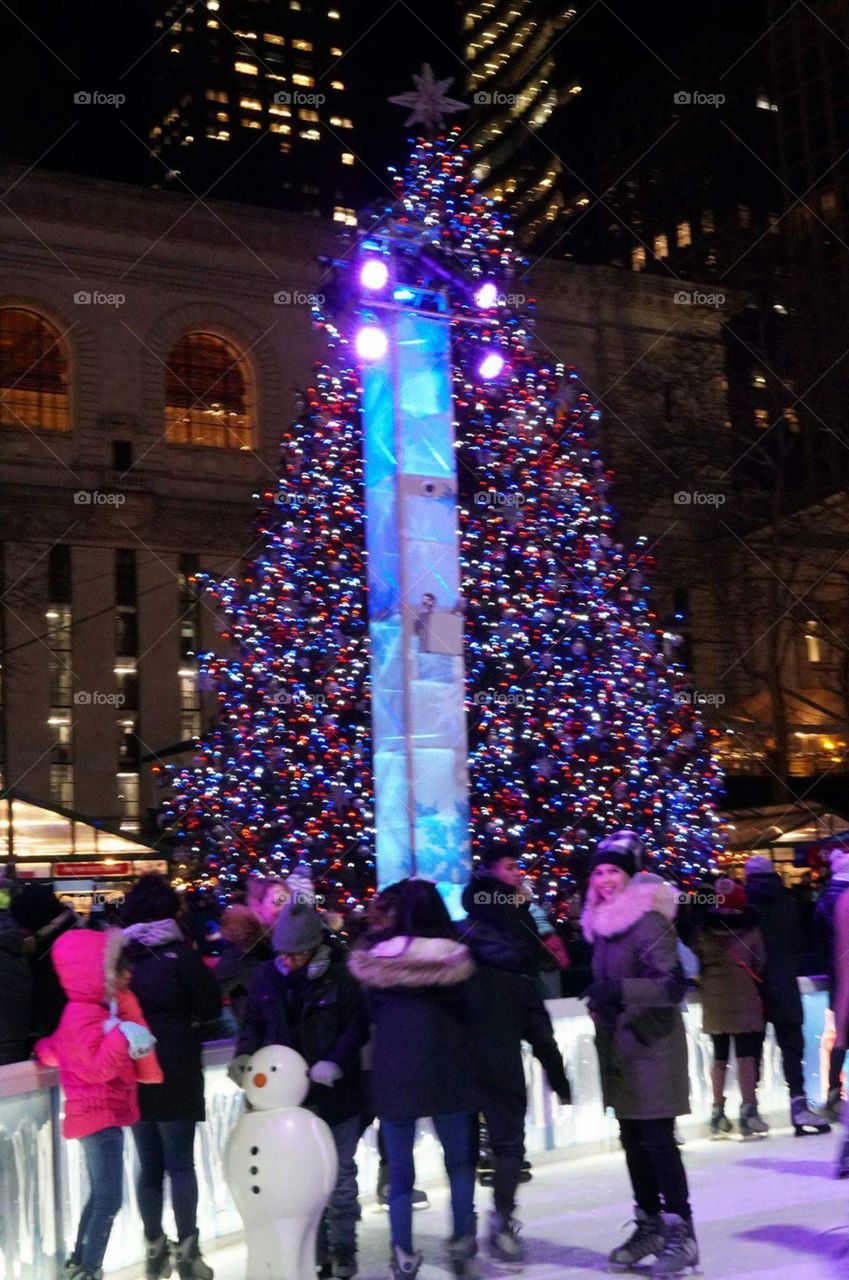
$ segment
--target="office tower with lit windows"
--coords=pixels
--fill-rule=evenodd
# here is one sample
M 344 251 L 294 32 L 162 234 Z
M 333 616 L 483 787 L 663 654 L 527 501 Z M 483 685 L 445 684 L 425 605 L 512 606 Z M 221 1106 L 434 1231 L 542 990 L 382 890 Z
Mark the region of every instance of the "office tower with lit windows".
M 526 242 L 533 242 L 556 227 L 562 203 L 563 161 L 557 147 L 557 119 L 562 107 L 582 91 L 579 73 L 566 74 L 561 64 L 561 43 L 576 15 L 575 7 L 552 0 L 465 0 L 463 7 L 463 57 L 469 69 L 466 85 L 474 113 L 466 139 L 476 151 L 475 173 L 487 194 L 506 197 L 518 235 Z
M 323 215 L 350 225 L 355 221 L 356 183 L 353 126 L 344 70 L 345 22 L 334 0 L 204 0 L 188 8 L 179 0 L 162 0 L 156 17 L 158 65 L 151 96 L 156 108 L 150 131 L 154 186 L 194 193 Z

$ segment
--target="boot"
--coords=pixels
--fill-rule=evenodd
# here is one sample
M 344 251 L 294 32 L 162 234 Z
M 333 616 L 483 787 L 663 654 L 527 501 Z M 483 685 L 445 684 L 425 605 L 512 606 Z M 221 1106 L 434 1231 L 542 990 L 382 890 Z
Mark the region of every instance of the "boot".
M 338 1246 L 332 1250 L 332 1262 L 330 1274 L 336 1280 L 348 1280 L 356 1275 L 358 1270 L 356 1246 Z
M 813 1111 L 804 1094 L 791 1098 L 791 1121 L 794 1126 L 796 1135 L 801 1136 L 807 1132 L 822 1133 L 829 1133 L 831 1128 L 829 1123 L 822 1115 Z
M 160 1235 L 156 1240 L 152 1241 L 145 1238 L 145 1272 L 146 1280 L 162 1280 L 171 1276 L 173 1268 L 169 1242 L 164 1235 Z
M 489 1214 L 488 1248 L 490 1256 L 494 1261 L 517 1266 L 521 1266 L 525 1259 L 525 1248 L 518 1236 L 521 1226 L 515 1219 L 494 1211 Z
M 849 1137 L 844 1136 L 840 1146 L 837 1163 L 835 1169 L 835 1177 L 839 1180 L 849 1178 Z
M 679 1275 L 697 1267 L 699 1262 L 699 1254 L 691 1217 L 686 1218 L 673 1214 L 664 1214 L 665 1242 L 664 1246 L 650 1270 L 650 1276 L 670 1276 Z
M 422 1256 L 420 1252 L 408 1254 L 398 1246 L 393 1246 L 391 1250 L 389 1280 L 410 1280 L 417 1275 L 422 1261 Z
M 651 1215 L 636 1206 L 635 1213 L 635 1229 L 625 1242 L 610 1253 L 608 1261 L 611 1270 L 629 1270 L 648 1256 L 653 1255 L 659 1256 L 664 1248 L 666 1240 L 662 1216 L 658 1213 Z
M 198 1244 L 198 1233 L 196 1230 L 192 1235 L 179 1242 L 175 1250 L 175 1257 L 180 1280 L 213 1280 L 214 1274 L 211 1268 L 206 1264 L 201 1255 Z
M 714 1106 L 712 1110 L 710 1124 L 710 1136 L 711 1140 L 721 1139 L 725 1138 L 732 1132 L 733 1128 L 732 1124 L 727 1118 L 724 1105 L 725 1099 L 723 1098 L 720 1104 Z
M 842 1107 L 841 1094 L 841 1088 L 839 1085 L 828 1089 L 827 1098 L 825 1103 L 822 1108 L 823 1114 L 830 1122 L 836 1122 L 840 1120 Z
M 759 1115 L 756 1103 L 747 1103 L 742 1105 L 740 1116 L 740 1129 L 742 1137 L 745 1139 L 765 1137 L 769 1132 L 769 1127 Z
M 452 1237 L 447 1244 L 447 1252 L 453 1275 L 461 1280 L 477 1280 L 480 1275 L 480 1270 L 476 1259 L 477 1251 L 477 1240 L 475 1235 L 470 1234 L 462 1237 Z
M 531 1162 L 527 1159 L 523 1159 L 519 1179 L 519 1183 L 526 1183 L 532 1180 L 533 1175 Z

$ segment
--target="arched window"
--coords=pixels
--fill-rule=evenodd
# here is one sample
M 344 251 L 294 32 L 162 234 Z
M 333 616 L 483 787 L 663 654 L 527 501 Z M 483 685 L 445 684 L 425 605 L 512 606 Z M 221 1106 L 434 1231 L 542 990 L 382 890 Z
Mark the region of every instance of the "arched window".
M 171 349 L 166 362 L 166 432 L 168 440 L 174 443 L 236 449 L 250 449 L 253 435 L 249 389 L 249 374 L 245 360 L 231 344 L 215 334 L 192 332 L 182 336 Z
M 31 310 L 13 307 L 1 307 L 0 312 L 0 422 L 1 426 L 65 432 L 70 428 L 68 394 L 68 363 L 65 345 L 58 329 L 41 315 Z

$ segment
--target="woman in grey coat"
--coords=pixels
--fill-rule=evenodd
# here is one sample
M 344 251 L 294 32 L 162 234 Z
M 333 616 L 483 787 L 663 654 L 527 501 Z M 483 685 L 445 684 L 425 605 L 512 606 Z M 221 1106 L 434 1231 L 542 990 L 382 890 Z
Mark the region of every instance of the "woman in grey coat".
M 686 1037 L 680 1007 L 687 987 L 678 955 L 675 919 L 679 896 L 674 887 L 654 875 L 640 872 L 643 845 L 632 831 L 619 831 L 600 842 L 592 860 L 589 885 L 582 921 L 585 937 L 593 944 L 592 983 L 587 994 L 595 1029 L 604 1103 L 615 1111 L 634 1194 L 636 1229 L 628 1240 L 610 1254 L 611 1268 L 625 1270 L 654 1254 L 651 1275 L 674 1275 L 698 1264 L 698 1249 L 693 1229 L 686 1175 L 674 1135 L 675 1117 L 690 1111 Z

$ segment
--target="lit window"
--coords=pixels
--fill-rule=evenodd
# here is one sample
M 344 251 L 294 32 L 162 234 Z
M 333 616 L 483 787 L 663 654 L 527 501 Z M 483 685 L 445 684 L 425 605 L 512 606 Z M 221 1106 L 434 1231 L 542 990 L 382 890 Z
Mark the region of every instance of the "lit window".
M 208 19 L 206 24 L 208 28 L 213 29 L 219 29 L 220 25 L 218 21 L 214 19 Z
M 307 40 L 298 38 L 294 38 L 291 42 L 291 47 L 295 50 L 307 52 L 313 52 L 313 46 L 311 42 Z
M 298 110 L 298 117 L 302 120 L 310 122 L 319 122 L 320 117 L 318 112 L 312 109 L 303 108 Z
M 233 449 L 249 449 L 252 443 L 252 428 L 247 364 L 236 348 L 219 336 L 194 331 L 181 337 L 170 351 L 166 363 L 166 406 L 165 413 L 166 435 L 169 442 Z
M 330 125 L 334 127 L 343 128 L 352 128 L 353 126 L 352 121 L 348 118 L 346 118 L 335 116 L 330 117 Z
M 737 217 L 739 226 L 744 229 L 750 228 L 751 224 L 751 209 L 749 205 L 744 203 L 737 204 Z
M 237 30 L 232 33 L 238 38 L 254 40 L 257 40 L 257 34 L 252 31 L 241 31 Z
M 701 215 L 701 229 L 703 234 L 711 234 L 715 233 L 715 222 L 712 210 L 704 210 Z
M 260 111 L 262 110 L 262 105 L 261 101 L 255 98 L 243 97 L 239 99 L 239 105 L 242 109 Z
M 355 156 L 351 153 L 343 152 L 341 156 L 342 165 L 353 166 L 355 162 Z
M 287 154 L 291 152 L 291 143 L 288 141 L 281 141 L 280 145 L 280 149 L 281 153 Z
M 285 82 L 286 78 L 285 75 L 266 72 L 265 78 L 270 81 Z
M 262 125 L 260 121 L 249 117 L 243 117 L 240 122 L 243 128 L 254 129 L 261 129 Z
M 300 0 L 290 0 L 289 6 L 290 10 L 295 11 L 301 11 L 301 5 Z
M 291 133 L 291 126 L 277 121 L 271 121 L 269 125 L 269 131 L 272 133 L 285 134 L 287 135 Z
M 215 120 L 222 123 L 229 123 L 229 113 L 224 111 L 220 111 L 215 114 Z
M 314 141 L 320 140 L 320 134 L 319 130 L 313 129 L 306 130 L 299 131 L 299 137 L 305 140 Z
M 805 638 L 806 653 L 808 662 L 813 665 L 822 663 L 822 645 L 821 638 L 818 634 L 817 624 L 816 620 L 809 620 L 806 625 Z
M 349 226 L 357 226 L 357 219 L 356 210 L 337 206 L 333 209 L 333 220 Z
M 314 87 L 315 82 L 313 77 L 302 73 L 294 73 L 292 76 L 292 83 L 300 87 Z
M 787 427 L 791 432 L 796 433 L 800 431 L 800 419 L 795 409 L 789 407 L 785 409 L 783 417 Z
M 207 0 L 207 8 L 212 11 L 216 11 L 219 10 L 220 6 L 219 0 Z
M 273 45 L 285 45 L 285 39 L 283 36 L 273 33 L 265 33 L 263 36 L 264 41 Z
M 339 91 L 344 91 L 345 87 L 344 83 L 338 80 L 333 80 L 330 84 L 331 89 Z
M 689 221 L 685 221 L 678 224 L 676 230 L 676 243 L 679 248 L 690 246 L 692 243 L 691 225 Z
M 269 115 L 290 118 L 292 113 L 289 107 L 277 104 L 270 104 L 268 108 Z
M 340 20 L 340 13 L 334 9 L 330 9 L 327 14 L 328 19 L 335 20 Z
M 206 100 L 226 104 L 229 100 L 227 92 L 216 90 L 206 90 Z M 166 124 L 170 121 L 166 120 Z
M 21 308 L 0 308 L 0 425 L 63 432 L 70 429 L 68 394 L 68 369 L 66 347 L 58 329 L 38 313 Z
M 333 47 L 329 50 L 332 57 L 340 58 L 343 56 L 343 52 L 341 48 Z
M 224 129 L 218 130 L 211 129 L 207 131 L 206 135 L 208 139 L 222 141 L 229 141 L 230 137 L 229 131 Z
M 653 253 L 656 258 L 661 259 L 668 257 L 669 255 L 668 237 L 664 234 L 656 235 L 653 242 Z
M 765 429 L 769 427 L 769 414 L 766 408 L 755 408 L 754 413 L 754 421 L 756 426 L 761 429 Z
M 774 102 L 765 94 L 758 94 L 756 98 L 756 108 L 769 111 L 776 112 L 779 110 L 778 105 Z
M 182 48 L 180 44 L 176 44 L 171 46 L 169 51 L 174 54 L 178 54 L 182 52 Z
M 646 250 L 641 246 L 637 246 L 631 250 L 631 266 L 633 271 L 638 272 L 645 270 L 646 264 Z
M 765 388 L 767 384 L 766 375 L 760 370 L 753 371 L 752 382 L 753 387 L 758 388 Z
M 254 64 L 241 60 L 236 60 L 234 64 L 234 68 L 237 73 L 249 75 L 258 75 L 258 69 Z

